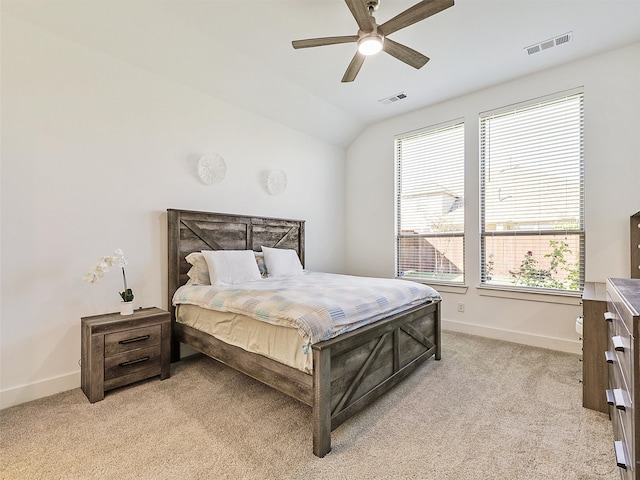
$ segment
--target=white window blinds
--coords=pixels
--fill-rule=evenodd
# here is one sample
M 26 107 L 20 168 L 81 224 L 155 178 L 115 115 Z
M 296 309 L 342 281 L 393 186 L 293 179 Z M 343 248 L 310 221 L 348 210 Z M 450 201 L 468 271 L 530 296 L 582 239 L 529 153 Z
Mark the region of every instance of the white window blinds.
M 396 257 L 397 275 L 417 279 L 464 283 L 464 122 L 455 123 L 396 137 L 396 195 L 397 216 L 396 239 Z
M 482 284 L 562 290 L 578 290 L 582 288 L 584 272 L 583 93 L 575 93 L 557 98 L 486 115 L 480 118 L 482 266 L 481 279 Z

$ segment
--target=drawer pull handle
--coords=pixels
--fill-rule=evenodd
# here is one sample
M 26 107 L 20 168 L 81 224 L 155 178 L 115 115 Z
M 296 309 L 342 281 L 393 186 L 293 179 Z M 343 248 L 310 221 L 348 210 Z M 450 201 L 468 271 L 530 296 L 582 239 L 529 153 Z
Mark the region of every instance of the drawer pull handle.
M 613 313 L 609 312 L 605 312 L 604 315 L 604 317 L 605 321 L 610 322 L 612 322 L 614 318 L 614 317 Z
M 622 389 L 614 389 L 613 392 L 615 405 L 617 409 L 625 411 L 627 406 L 626 404 L 624 392 Z
M 624 341 L 622 336 L 615 336 L 613 337 L 612 338 L 612 342 L 615 350 L 620 352 L 624 352 L 625 348 Z
M 124 367 L 144 362 L 150 359 L 149 355 L 138 359 L 125 362 L 119 364 L 120 367 Z
M 129 339 L 123 340 L 118 343 L 122 344 L 128 344 L 146 340 L 150 338 L 150 335 L 145 335 L 141 336 L 135 337 Z
M 616 358 L 615 355 L 615 353 L 611 351 L 605 351 L 605 358 L 607 363 L 614 363 Z
M 613 391 L 610 389 L 606 389 L 605 394 L 606 392 L 606 398 L 607 404 L 612 406 L 615 405 L 615 399 Z
M 621 468 L 626 470 L 627 468 L 626 458 L 624 450 L 624 445 L 622 441 L 615 441 L 614 444 L 616 458 L 617 466 Z

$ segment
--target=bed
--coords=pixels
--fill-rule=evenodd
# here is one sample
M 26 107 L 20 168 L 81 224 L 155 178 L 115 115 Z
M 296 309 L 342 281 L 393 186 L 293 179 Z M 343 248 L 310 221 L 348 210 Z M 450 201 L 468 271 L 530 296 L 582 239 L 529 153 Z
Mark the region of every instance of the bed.
M 167 210 L 168 227 L 168 305 L 172 319 L 172 362 L 180 359 L 180 343 L 185 344 L 312 407 L 313 453 L 322 458 L 331 450 L 331 431 L 355 414 L 365 408 L 430 358 L 441 359 L 440 332 L 440 300 L 430 300 L 403 310 L 332 338 L 309 344 L 312 366 L 309 372 L 223 341 L 192 326 L 177 321 L 173 297 L 177 290 L 189 281 L 188 273 L 191 266 L 185 259 L 191 253 L 206 250 L 247 250 L 260 251 L 262 246 L 295 251 L 303 266 L 305 261 L 305 221 L 171 209 Z

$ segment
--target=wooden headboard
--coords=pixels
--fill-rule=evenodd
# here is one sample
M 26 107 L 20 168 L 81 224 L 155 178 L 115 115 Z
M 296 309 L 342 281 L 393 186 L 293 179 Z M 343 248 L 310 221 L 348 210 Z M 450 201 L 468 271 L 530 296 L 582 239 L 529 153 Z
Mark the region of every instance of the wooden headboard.
M 176 290 L 188 280 L 187 273 L 190 267 L 184 258 L 190 253 L 205 250 L 248 250 L 261 251 L 261 246 L 292 249 L 297 252 L 303 267 L 305 263 L 305 221 L 195 211 L 168 209 L 168 307 L 175 321 L 175 311 L 172 305 L 172 297 Z

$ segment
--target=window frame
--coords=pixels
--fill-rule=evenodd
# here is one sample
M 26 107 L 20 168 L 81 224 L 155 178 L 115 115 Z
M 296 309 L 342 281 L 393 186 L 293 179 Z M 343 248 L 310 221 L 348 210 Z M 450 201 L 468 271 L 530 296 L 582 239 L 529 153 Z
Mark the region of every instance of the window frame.
M 526 101 L 485 112 L 479 114 L 479 224 L 480 230 L 479 249 L 479 268 L 480 288 L 486 289 L 566 296 L 578 296 L 582 290 L 585 280 L 585 257 L 586 239 L 585 224 L 584 127 L 584 107 L 585 97 L 583 88 L 578 88 Z M 492 117 L 518 112 L 523 109 L 529 109 L 536 106 L 543 107 L 551 103 L 578 96 L 580 101 L 579 124 L 580 139 L 579 158 L 579 211 L 577 228 L 564 230 L 568 234 L 577 236 L 579 250 L 577 254 L 579 279 L 577 290 L 544 287 L 538 286 L 495 284 L 488 283 L 487 276 L 487 238 L 517 236 L 526 236 L 551 237 L 561 235 L 563 230 L 555 229 L 539 229 L 491 231 L 486 231 L 486 149 L 485 120 Z
M 401 212 L 402 206 L 401 199 L 402 161 L 400 153 L 402 140 L 422 135 L 427 135 L 457 128 L 461 128 L 461 145 L 462 153 L 461 166 L 463 198 L 466 184 L 465 173 L 465 147 L 466 143 L 465 132 L 466 125 L 464 117 L 452 120 L 396 135 L 394 141 L 394 166 L 395 234 L 395 250 L 394 254 L 395 260 L 395 277 L 404 278 L 424 283 L 435 284 L 454 287 L 466 287 L 466 267 L 465 221 L 463 218 L 462 231 L 433 233 L 403 234 L 401 227 Z M 450 280 L 434 277 L 405 277 L 400 270 L 401 240 L 408 238 L 412 239 L 431 238 L 462 238 L 462 280 Z M 466 216 L 466 209 L 463 204 L 463 215 Z

